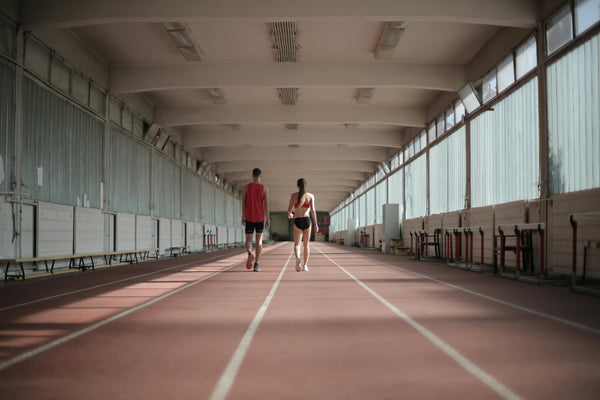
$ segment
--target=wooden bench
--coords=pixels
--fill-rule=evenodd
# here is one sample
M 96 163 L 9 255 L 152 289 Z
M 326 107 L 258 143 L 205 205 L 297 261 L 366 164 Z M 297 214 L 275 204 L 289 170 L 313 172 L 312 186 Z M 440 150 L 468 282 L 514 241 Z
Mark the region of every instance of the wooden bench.
M 152 248 L 148 249 L 142 249 L 80 254 L 58 255 L 51 256 L 33 257 L 6 259 L 0 259 L 0 263 L 5 263 L 5 282 L 10 277 L 21 277 L 25 281 L 25 273 L 23 263 L 32 263 L 37 266 L 37 264 L 43 262 L 47 273 L 53 273 L 55 262 L 58 260 L 69 260 L 69 269 L 79 269 L 83 271 L 90 267 L 94 270 L 95 265 L 94 258 L 103 257 L 106 265 L 112 265 L 113 258 L 118 258 L 120 262 L 129 262 L 130 264 L 148 258 L 153 251 L 155 253 L 154 257 L 156 258 L 158 252 L 158 248 Z M 20 275 L 17 273 L 9 274 L 11 263 L 20 267 Z
M 173 257 L 181 256 L 186 253 L 191 255 L 191 251 L 189 250 L 189 246 L 185 245 L 187 246 L 175 246 L 165 249 L 167 251 L 171 253 L 169 254 Z

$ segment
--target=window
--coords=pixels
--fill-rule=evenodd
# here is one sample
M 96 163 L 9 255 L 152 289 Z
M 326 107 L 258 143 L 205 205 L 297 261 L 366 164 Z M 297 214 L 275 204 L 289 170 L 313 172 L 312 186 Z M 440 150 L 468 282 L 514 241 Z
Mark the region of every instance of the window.
M 497 83 L 496 70 L 494 70 L 483 78 L 482 95 L 483 102 L 486 103 L 497 95 Z
M 455 104 L 454 109 L 455 119 L 457 123 L 461 122 L 463 117 L 465 116 L 465 107 L 462 101 L 458 100 Z
M 578 35 L 580 34 L 595 24 L 600 21 L 600 0 L 575 0 L 575 16 L 576 32 Z
M 549 55 L 553 53 L 564 45 L 572 40 L 573 36 L 572 15 L 570 7 L 566 6 L 546 24 L 546 29 L 547 51 Z
M 428 127 L 429 143 L 430 143 L 434 142 L 436 138 L 436 125 L 437 124 L 433 123 Z
M 445 120 L 443 115 L 437 118 L 437 127 L 436 129 L 437 133 L 437 137 L 438 137 L 442 136 L 445 130 Z
M 445 115 L 446 125 L 446 129 L 449 130 L 455 125 L 455 123 L 454 116 L 455 116 L 454 112 L 454 108 L 451 108 L 447 110 Z
M 478 96 L 471 84 L 468 84 L 459 90 L 459 95 L 465 108 L 467 112 L 471 113 L 477 109 L 481 104 Z
M 421 143 L 419 139 L 419 137 L 415 137 L 417 138 L 413 139 L 414 147 L 414 154 L 418 154 L 421 150 Z
M 537 51 L 536 40 L 533 36 L 524 43 L 524 44 L 519 47 L 516 52 L 516 65 L 517 79 L 521 78 L 531 70 L 536 67 L 537 63 Z
M 33 72 L 45 80 L 49 79 L 50 64 L 51 58 L 50 51 L 44 46 L 29 35 L 26 40 L 25 49 L 25 65 Z
M 498 67 L 497 78 L 498 92 L 502 92 L 511 85 L 515 81 L 514 66 L 513 56 L 511 55 L 502 61 Z
M 421 150 L 424 150 L 427 146 L 427 135 L 425 131 L 422 131 L 419 137 L 420 142 L 420 146 Z

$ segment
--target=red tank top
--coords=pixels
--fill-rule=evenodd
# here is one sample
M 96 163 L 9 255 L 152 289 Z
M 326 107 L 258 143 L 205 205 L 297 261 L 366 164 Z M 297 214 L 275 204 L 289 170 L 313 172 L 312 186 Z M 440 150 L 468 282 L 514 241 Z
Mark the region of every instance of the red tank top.
M 265 218 L 264 211 L 264 184 L 250 183 L 247 186 L 246 198 L 245 213 L 245 220 L 256 223 L 257 222 L 263 222 Z

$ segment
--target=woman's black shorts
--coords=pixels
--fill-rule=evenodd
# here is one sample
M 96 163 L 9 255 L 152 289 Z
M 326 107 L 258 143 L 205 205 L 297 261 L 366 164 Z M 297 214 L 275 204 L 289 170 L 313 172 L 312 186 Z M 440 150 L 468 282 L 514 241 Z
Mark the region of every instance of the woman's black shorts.
M 311 226 L 311 218 L 309 217 L 297 217 L 299 218 L 295 218 L 294 223 L 296 227 L 302 230 L 309 229 Z

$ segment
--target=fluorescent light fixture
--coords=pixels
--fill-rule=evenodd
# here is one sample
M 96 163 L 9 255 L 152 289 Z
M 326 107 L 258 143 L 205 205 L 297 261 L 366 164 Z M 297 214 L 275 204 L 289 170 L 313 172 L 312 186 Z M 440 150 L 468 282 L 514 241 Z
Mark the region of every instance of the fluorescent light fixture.
M 215 104 L 225 104 L 226 102 L 222 89 L 218 88 L 207 88 L 205 89 L 211 101 Z
M 468 113 L 471 113 L 481 106 L 481 101 L 479 97 L 471 84 L 467 83 L 464 87 L 460 89 L 458 93 Z
M 200 55 L 201 51 L 196 44 L 188 28 L 184 23 L 174 22 L 164 22 L 163 26 L 171 38 L 171 39 L 185 59 L 189 61 L 200 61 L 201 59 Z
M 370 103 L 375 91 L 375 88 L 360 88 L 358 91 L 358 96 L 357 94 L 356 102 L 360 104 L 366 104 Z
M 384 27 L 380 36 L 376 47 L 374 53 L 375 58 L 389 60 L 392 56 L 407 26 L 407 21 L 390 21 L 385 23 Z

